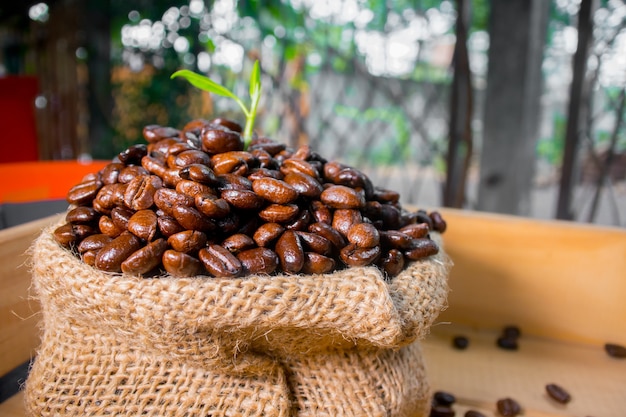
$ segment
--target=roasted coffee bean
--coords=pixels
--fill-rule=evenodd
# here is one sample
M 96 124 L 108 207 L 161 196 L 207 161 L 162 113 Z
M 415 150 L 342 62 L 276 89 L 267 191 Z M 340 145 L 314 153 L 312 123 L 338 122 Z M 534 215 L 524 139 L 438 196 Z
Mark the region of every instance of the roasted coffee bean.
M 365 199 L 363 195 L 357 191 L 355 189 L 340 185 L 331 185 L 322 192 L 320 196 L 321 201 L 328 206 L 335 209 L 361 209 L 365 204 Z
M 143 175 L 134 178 L 129 184 L 124 194 L 124 202 L 126 206 L 135 210 L 142 210 L 150 208 L 154 203 L 154 196 L 157 190 L 162 187 L 163 183 L 160 177 L 153 175 Z
M 566 404 L 571 400 L 571 396 L 565 389 L 558 385 L 553 383 L 550 383 L 545 386 L 546 391 L 549 396 L 556 401 L 562 404 Z
M 382 204 L 381 207 L 381 219 L 383 223 L 383 228 L 387 230 L 396 230 L 402 227 L 402 215 L 400 210 L 396 206 L 388 204 Z
M 311 176 L 301 172 L 293 171 L 284 176 L 284 181 L 292 187 L 300 195 L 310 198 L 315 199 L 319 197 L 323 191 L 323 187 L 317 179 Z
M 280 171 L 263 168 L 253 168 L 247 177 L 250 181 L 254 181 L 258 179 L 265 178 L 273 178 L 281 180 L 284 179 L 284 175 Z
M 118 182 L 120 183 L 127 184 L 131 182 L 136 177 L 145 175 L 149 175 L 149 172 L 141 166 L 128 166 L 122 169 L 118 176 Z
M 284 224 L 289 222 L 295 219 L 299 212 L 299 206 L 295 204 L 270 204 L 258 212 L 258 216 L 263 220 L 267 222 Z
M 448 392 L 444 391 L 436 391 L 433 395 L 433 399 L 436 404 L 446 406 L 450 406 L 456 402 L 456 397 L 452 394 Z
M 154 155 L 148 155 L 142 158 L 141 164 L 144 169 L 151 174 L 156 175 L 164 179 L 167 169 L 164 161 L 162 161 Z M 160 153 L 159 156 L 163 156 Z M 163 182 L 167 183 L 166 181 Z
M 305 258 L 303 249 L 300 238 L 295 231 L 287 230 L 281 236 L 276 243 L 275 250 L 278 256 L 282 270 L 286 273 L 295 274 L 300 272 L 304 264 Z
M 243 139 L 239 133 L 226 128 L 220 129 L 213 126 L 205 126 L 200 133 L 202 144 L 202 150 L 212 155 L 230 151 L 238 151 L 243 150 Z
M 235 211 L 231 211 L 227 216 L 215 220 L 215 224 L 222 235 L 228 235 L 233 233 L 237 233 L 241 225 L 241 218 L 239 214 Z
M 236 277 L 242 274 L 243 268 L 241 263 L 235 255 L 220 245 L 216 244 L 210 244 L 205 248 L 201 249 L 198 254 L 199 258 L 206 269 L 210 274 L 216 277 Z
M 403 252 L 406 257 L 411 260 L 417 260 L 422 259 L 436 254 L 440 251 L 436 243 L 430 239 L 426 238 L 420 238 L 418 239 L 413 239 L 413 243 L 410 249 L 408 249 Z
M 304 263 L 300 273 L 309 274 L 324 274 L 330 272 L 335 269 L 336 263 L 333 258 L 321 254 L 316 252 L 305 252 L 304 257 Z
M 216 229 L 216 225 L 207 217 L 194 208 L 183 205 L 176 205 L 173 209 L 173 216 L 179 224 L 188 230 L 196 230 L 204 232 L 212 231 Z
M 230 206 L 227 201 L 212 194 L 206 193 L 200 193 L 195 195 L 195 207 L 202 213 L 208 217 L 214 219 L 218 219 L 227 216 L 230 212 Z
M 259 138 L 253 139 L 249 148 L 250 151 L 259 150 L 263 150 L 267 152 L 273 156 L 286 149 L 286 145 L 285 144 L 278 142 L 268 138 L 261 137 Z
M 254 233 L 252 237 L 256 244 L 260 247 L 269 247 L 273 246 L 274 242 L 281 236 L 285 229 L 284 227 L 277 223 L 270 222 L 272 223 L 262 223 Z
M 321 255 L 327 256 L 331 256 L 333 247 L 332 243 L 327 239 L 321 235 L 309 232 L 301 231 L 296 231 L 296 233 L 300 238 L 304 249 L 315 252 Z
M 83 182 L 82 182 L 72 187 L 68 192 L 66 197 L 66 201 L 70 204 L 79 206 L 91 204 L 96 197 L 100 190 L 103 184 L 100 180 L 95 179 Z
M 87 237 L 80 242 L 77 248 L 79 253 L 84 253 L 90 251 L 97 252 L 110 242 L 112 241 L 112 237 L 101 233 L 99 233 Z
M 426 223 L 430 230 L 434 230 L 434 226 L 432 220 L 426 211 L 421 209 L 416 212 L 415 213 L 415 219 L 417 223 Z
M 241 133 L 244 131 L 243 130 L 242 126 L 238 123 L 232 120 L 224 118 L 216 118 L 211 120 L 210 124 L 225 127 L 235 132 Z
M 67 222 L 74 223 L 92 223 L 97 222 L 100 216 L 93 208 L 85 206 L 80 206 L 71 210 L 66 214 L 65 219 Z
M 605 352 L 610 356 L 614 358 L 622 359 L 626 358 L 626 346 L 621 345 L 614 343 L 605 343 L 604 348 Z
M 158 216 L 157 221 L 160 233 L 166 238 L 172 235 L 180 232 L 185 230 L 184 227 L 179 224 L 173 216 L 163 215 L 162 216 Z
M 478 411 L 474 410 L 469 410 L 465 412 L 464 417 L 486 417 L 486 415 Z
M 117 228 L 121 229 L 122 231 L 128 229 L 128 223 L 131 217 L 134 215 L 135 211 L 124 206 L 117 206 L 112 209 L 110 215 L 111 219 Z
M 194 198 L 189 195 L 181 193 L 173 189 L 162 187 L 155 192 L 153 199 L 156 206 L 166 214 L 170 216 L 173 216 L 174 207 L 178 205 L 182 205 L 190 207 L 194 206 Z
M 252 181 L 245 177 L 233 174 L 222 174 L 218 176 L 217 175 L 218 183 L 217 189 L 221 191 L 226 190 L 252 190 Z
M 171 127 L 163 127 L 159 125 L 148 125 L 143 128 L 143 136 L 147 142 L 152 143 L 156 142 L 165 138 L 169 138 L 178 136 L 180 132 L 179 130 Z
M 95 260 L 97 255 L 97 251 L 93 250 L 95 251 L 89 251 L 83 252 L 80 256 L 82 261 L 86 264 L 93 267 L 95 264 Z
M 171 187 L 176 187 L 176 186 L 182 179 L 179 174 L 180 173 L 180 169 L 174 168 L 170 168 L 166 169 L 162 177 L 164 186 Z
M 379 187 L 374 187 L 373 198 L 375 200 L 382 203 L 398 203 L 400 196 L 398 192 L 391 190 L 386 189 Z
M 199 251 L 202 248 L 206 246 L 208 239 L 206 233 L 195 230 L 186 230 L 170 235 L 167 239 L 167 244 L 173 249 L 179 252 L 190 253 Z
M 413 238 L 422 238 L 427 236 L 430 230 L 427 223 L 414 223 L 405 226 L 399 229 L 399 231 Z
M 332 222 L 333 215 L 328 207 L 318 200 L 313 200 L 310 205 L 310 210 L 314 218 L 315 222 L 325 223 L 330 225 Z
M 429 217 L 431 218 L 433 225 L 434 230 L 440 233 L 441 233 L 445 232 L 447 225 L 445 221 L 440 213 L 436 211 L 432 211 L 434 212 L 429 213 Z
M 300 210 L 296 217 L 291 221 L 285 224 L 285 227 L 290 230 L 301 231 L 306 230 L 313 220 L 313 219 L 309 211 L 305 209 Z
M 226 152 L 214 155 L 211 158 L 211 166 L 216 175 L 220 175 L 229 173 L 243 176 L 247 176 L 249 169 L 249 164 L 254 158 L 249 152 L 239 151 L 232 151 L 230 152 Z
M 153 210 L 146 209 L 135 212 L 128 221 L 128 225 L 127 229 L 136 236 L 145 241 L 148 242 L 153 240 L 158 230 L 156 213 Z
M 133 253 L 142 247 L 141 239 L 129 232 L 123 232 L 123 233 L 104 246 L 96 255 L 95 263 L 95 267 L 101 270 L 109 272 L 121 272 L 121 264 Z
M 518 342 L 516 337 L 499 336 L 496 341 L 496 345 L 500 348 L 506 350 L 518 350 L 519 347 Z
M 314 223 L 309 226 L 308 231 L 312 233 L 317 234 L 325 238 L 330 241 L 333 245 L 335 250 L 339 250 L 344 247 L 347 243 L 343 235 L 329 224 L 318 222 L 319 223 Z
M 186 180 L 182 179 L 176 184 L 175 189 L 178 193 L 186 195 L 194 199 L 197 195 L 202 194 L 213 194 L 213 190 L 207 185 L 197 182 L 190 180 Z
M 54 230 L 53 234 L 54 240 L 62 246 L 68 248 L 77 242 L 77 236 L 71 223 L 65 223 Z
M 513 417 L 519 415 L 522 411 L 521 407 L 518 402 L 511 398 L 504 398 L 498 400 L 496 404 L 498 412 L 504 417 Z
M 271 203 L 280 204 L 290 204 L 298 198 L 298 192 L 290 185 L 284 181 L 272 178 L 262 178 L 252 182 L 252 188 L 256 194 L 260 196 Z
M 469 339 L 465 336 L 461 335 L 457 335 L 452 338 L 452 346 L 458 350 L 462 350 L 466 349 L 469 345 Z
M 391 249 L 381 254 L 378 264 L 383 271 L 385 271 L 388 277 L 394 277 L 398 275 L 404 268 L 405 264 L 405 258 L 401 251 L 395 249 Z
M 72 225 L 73 231 L 76 236 L 77 241 L 81 241 L 87 237 L 92 235 L 98 233 L 97 228 L 89 224 L 81 224 L 77 223 Z
M 390 248 L 402 250 L 406 250 L 411 248 L 414 243 L 412 237 L 406 234 L 396 230 L 383 230 L 379 231 L 380 241 L 385 248 Z
M 113 184 L 118 182 L 119 173 L 126 166 L 122 163 L 111 162 L 100 171 L 101 176 L 100 177 L 103 184 Z
M 126 228 L 121 228 L 117 226 L 109 216 L 104 215 L 99 218 L 98 228 L 101 232 L 106 235 L 113 238 L 119 236 Z
M 149 243 L 145 246 L 132 253 L 126 260 L 122 262 L 121 267 L 122 272 L 134 275 L 143 275 L 155 269 L 161 264 L 163 255 L 167 248 L 167 244 L 164 238 L 159 238 Z
M 211 186 L 216 186 L 219 182 L 215 173 L 212 169 L 205 165 L 199 164 L 191 164 L 181 168 L 179 172 L 179 176 L 184 180 L 189 180 L 204 184 Z
M 231 235 L 222 241 L 221 245 L 232 253 L 236 254 L 242 251 L 256 247 L 255 241 L 249 236 L 240 232 L 235 234 Z
M 297 172 L 305 174 L 309 176 L 317 179 L 320 177 L 319 173 L 315 167 L 309 162 L 298 159 L 287 159 L 282 163 L 280 167 L 280 171 L 286 176 L 290 173 Z
M 141 159 L 147 154 L 147 144 L 136 144 L 132 145 L 125 150 L 118 154 L 118 158 L 123 164 L 128 165 L 137 165 L 141 163 Z
M 376 246 L 369 248 L 361 248 L 354 244 L 349 244 L 340 250 L 340 259 L 348 266 L 366 266 L 375 263 L 381 255 L 381 250 L 380 246 Z
M 166 163 L 166 159 L 169 154 L 169 150 L 173 148 L 176 144 L 181 143 L 180 137 L 171 137 L 169 138 L 164 138 L 153 143 L 148 143 L 148 156 L 158 156 L 157 158 L 165 167 Z
M 248 249 L 240 252 L 236 255 L 239 261 L 241 262 L 244 274 L 272 274 L 277 268 L 279 264 L 279 259 L 275 252 L 267 248 L 258 247 L 256 248 Z
M 455 416 L 455 412 L 451 407 L 442 405 L 433 405 L 431 408 L 429 416 L 432 417 L 453 417 Z
M 518 326 L 512 325 L 508 325 L 503 328 L 502 335 L 508 338 L 519 338 L 521 335 L 521 330 Z
M 332 225 L 333 228 L 340 232 L 343 236 L 347 238 L 349 231 L 354 225 L 362 223 L 363 219 L 360 211 L 353 209 L 339 209 L 334 211 Z
M 188 166 L 197 164 L 202 165 L 209 166 L 211 163 L 211 159 L 206 153 L 196 149 L 188 149 L 176 154 L 170 167 L 171 168 L 183 168 Z M 185 147 L 189 147 L 186 144 Z
M 101 188 L 93 201 L 93 208 L 100 213 L 105 214 L 109 214 L 114 207 L 124 205 L 124 196 L 128 184 L 116 183 L 114 184 L 109 184 L 105 185 Z
M 162 260 L 162 265 L 169 274 L 180 277 L 192 277 L 198 275 L 202 270 L 202 265 L 200 261 L 194 257 L 188 254 L 169 249 L 163 253 Z
M 253 191 L 249 190 L 225 190 L 221 192 L 221 198 L 228 202 L 229 204 L 238 209 L 245 210 L 257 210 L 261 208 L 265 203 L 264 199 Z
M 378 231 L 375 226 L 369 223 L 359 223 L 353 225 L 348 231 L 347 238 L 350 243 L 355 245 L 361 248 L 370 248 L 379 245 L 380 241 L 380 236 Z

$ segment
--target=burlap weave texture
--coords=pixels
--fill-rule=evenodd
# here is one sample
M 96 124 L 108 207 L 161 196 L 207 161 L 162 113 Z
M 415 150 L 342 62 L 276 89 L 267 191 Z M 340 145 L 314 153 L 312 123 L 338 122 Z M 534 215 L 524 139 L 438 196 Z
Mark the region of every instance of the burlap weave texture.
M 448 262 L 444 253 L 414 264 L 388 283 L 376 268 L 352 268 L 326 275 L 256 276 L 234 279 L 161 277 L 148 279 L 98 271 L 86 265 L 52 239 L 55 224 L 43 232 L 32 247 L 34 288 L 43 310 L 43 341 L 26 384 L 26 403 L 31 415 L 106 415 L 317 416 L 362 415 L 421 416 L 428 405 L 428 387 L 417 339 L 424 336 L 446 302 Z

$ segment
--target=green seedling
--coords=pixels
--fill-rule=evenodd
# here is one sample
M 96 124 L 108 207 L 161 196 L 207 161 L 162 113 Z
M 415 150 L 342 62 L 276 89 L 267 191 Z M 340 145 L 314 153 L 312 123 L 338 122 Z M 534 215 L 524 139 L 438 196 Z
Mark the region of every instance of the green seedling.
M 243 134 L 244 142 L 244 149 L 247 149 L 252 139 L 253 131 L 258 105 L 261 95 L 261 86 L 259 61 L 256 59 L 250 78 L 249 93 L 251 102 L 248 108 L 243 101 L 227 88 L 219 84 L 207 77 L 188 70 L 181 70 L 177 71 L 171 75 L 171 79 L 178 77 L 184 78 L 192 85 L 202 90 L 222 96 L 232 98 L 239 105 L 246 117 L 246 122 Z

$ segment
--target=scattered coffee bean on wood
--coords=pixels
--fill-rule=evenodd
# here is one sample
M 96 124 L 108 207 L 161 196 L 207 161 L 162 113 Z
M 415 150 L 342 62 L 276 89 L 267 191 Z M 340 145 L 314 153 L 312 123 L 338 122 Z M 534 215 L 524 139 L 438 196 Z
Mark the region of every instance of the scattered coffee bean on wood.
M 452 394 L 448 392 L 444 391 L 437 391 L 433 394 L 433 398 L 434 404 L 446 406 L 450 406 L 456 402 L 456 397 Z
M 469 345 L 469 339 L 464 336 L 461 335 L 453 337 L 452 342 L 453 347 L 457 349 L 462 350 L 466 349 Z
M 565 389 L 558 385 L 553 383 L 551 383 L 546 385 L 545 389 L 549 396 L 556 401 L 562 404 L 566 404 L 571 400 L 571 396 Z
M 613 343 L 607 343 L 603 346 L 608 355 L 614 358 L 617 358 L 622 359 L 626 358 L 626 348 L 625 346 Z
M 504 337 L 511 338 L 519 338 L 521 335 L 521 331 L 519 327 L 514 325 L 507 325 L 509 326 L 505 326 L 502 333 Z
M 430 417 L 454 417 L 456 413 L 455 412 L 451 407 L 442 405 L 432 405 L 430 413 Z
M 486 417 L 484 414 L 478 411 L 474 410 L 469 410 L 465 412 L 464 417 Z
M 500 414 L 504 417 L 514 417 L 521 414 L 522 410 L 520 404 L 516 400 L 507 397 L 497 401 L 497 409 Z
M 513 338 L 502 336 L 497 339 L 496 343 L 498 347 L 502 349 L 509 350 L 516 350 L 519 348 L 518 343 L 516 338 Z

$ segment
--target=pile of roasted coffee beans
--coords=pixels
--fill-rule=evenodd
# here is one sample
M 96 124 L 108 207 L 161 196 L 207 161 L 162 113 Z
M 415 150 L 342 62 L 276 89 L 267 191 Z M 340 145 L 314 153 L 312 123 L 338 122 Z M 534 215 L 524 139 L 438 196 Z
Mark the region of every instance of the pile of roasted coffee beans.
M 408 211 L 399 204 L 399 193 L 375 186 L 362 171 L 335 161 L 328 161 L 305 145 L 293 150 L 269 138 L 255 137 L 245 151 L 239 124 L 225 119 L 195 120 L 180 129 L 155 125 L 146 126 L 142 133 L 148 143 L 130 146 L 99 172 L 89 175 L 68 191 L 67 200 L 71 205 L 66 217 L 66 223 L 55 230 L 54 237 L 59 244 L 74 251 L 86 263 L 104 271 L 154 277 L 166 272 L 174 276 L 205 275 L 227 277 L 277 273 L 296 274 L 326 273 L 352 266 L 377 266 L 388 277 L 396 276 L 410 262 L 437 254 L 439 247 L 430 237 L 430 231 L 444 232 L 447 224 L 438 212 Z

